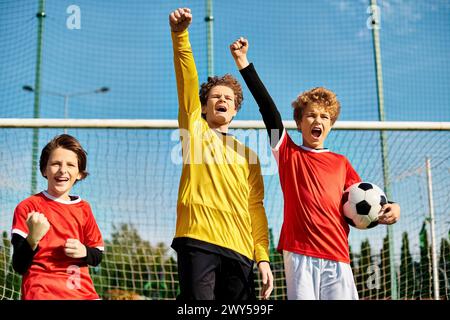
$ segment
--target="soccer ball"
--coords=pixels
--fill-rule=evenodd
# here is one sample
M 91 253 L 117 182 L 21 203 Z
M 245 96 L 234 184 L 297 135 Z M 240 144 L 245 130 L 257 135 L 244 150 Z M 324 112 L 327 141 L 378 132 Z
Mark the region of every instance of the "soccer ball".
M 359 229 L 366 229 L 375 227 L 378 223 L 378 215 L 383 205 L 387 203 L 387 199 L 386 196 L 381 188 L 374 184 L 369 182 L 360 182 L 352 185 L 345 190 L 342 199 L 344 218 L 347 223 Z

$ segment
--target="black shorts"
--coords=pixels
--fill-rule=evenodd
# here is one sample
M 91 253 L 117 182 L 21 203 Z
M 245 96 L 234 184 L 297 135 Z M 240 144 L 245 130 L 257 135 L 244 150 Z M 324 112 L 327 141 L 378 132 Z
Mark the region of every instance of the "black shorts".
M 253 265 L 248 265 L 234 259 L 215 253 L 193 247 L 186 246 L 177 252 L 178 260 L 178 271 L 180 287 L 180 291 L 179 300 L 241 300 L 256 300 L 253 270 Z

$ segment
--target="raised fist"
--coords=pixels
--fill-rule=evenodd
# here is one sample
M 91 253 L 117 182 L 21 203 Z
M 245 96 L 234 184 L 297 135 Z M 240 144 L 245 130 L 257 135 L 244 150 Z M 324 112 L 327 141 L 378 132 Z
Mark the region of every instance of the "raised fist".
M 247 57 L 247 53 L 249 46 L 248 40 L 242 37 L 239 38 L 230 45 L 230 51 L 234 59 L 235 63 L 239 70 L 240 70 L 248 66 L 249 64 Z
M 235 59 L 246 55 L 249 47 L 248 40 L 242 37 L 239 38 L 230 45 L 230 50 L 233 57 Z
M 192 21 L 192 17 L 191 10 L 188 8 L 179 8 L 170 13 L 169 18 L 169 23 L 172 31 L 175 32 L 179 32 L 183 31 L 188 28 L 188 27 Z
M 50 224 L 44 214 L 34 211 L 29 213 L 26 221 L 29 231 L 28 239 L 31 246 L 34 250 L 37 246 L 38 242 L 43 238 L 50 228 Z

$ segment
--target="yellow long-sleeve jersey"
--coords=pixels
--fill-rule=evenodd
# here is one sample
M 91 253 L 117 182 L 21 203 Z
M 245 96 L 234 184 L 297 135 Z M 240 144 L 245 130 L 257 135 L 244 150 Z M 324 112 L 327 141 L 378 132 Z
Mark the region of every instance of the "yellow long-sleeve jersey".
M 172 36 L 179 105 L 178 119 L 183 156 L 183 165 L 178 194 L 176 231 L 175 238 L 185 237 L 199 240 L 232 250 L 256 262 L 269 261 L 268 250 L 268 223 L 263 205 L 264 187 L 259 160 L 255 153 L 232 136 L 221 134 L 209 128 L 208 124 L 201 116 L 201 105 L 199 97 L 199 85 L 197 72 L 187 30 L 178 33 L 172 32 Z

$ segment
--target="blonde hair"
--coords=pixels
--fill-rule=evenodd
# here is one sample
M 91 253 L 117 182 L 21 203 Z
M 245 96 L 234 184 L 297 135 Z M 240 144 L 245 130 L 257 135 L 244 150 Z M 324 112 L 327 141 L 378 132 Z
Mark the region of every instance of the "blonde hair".
M 294 109 L 294 120 L 297 121 L 301 120 L 304 111 L 308 105 L 320 106 L 319 107 L 325 110 L 330 114 L 331 120 L 331 124 L 333 125 L 337 119 L 339 115 L 340 111 L 340 104 L 335 93 L 323 87 L 317 87 L 310 90 L 306 91 L 302 93 L 292 102 L 292 106 Z

